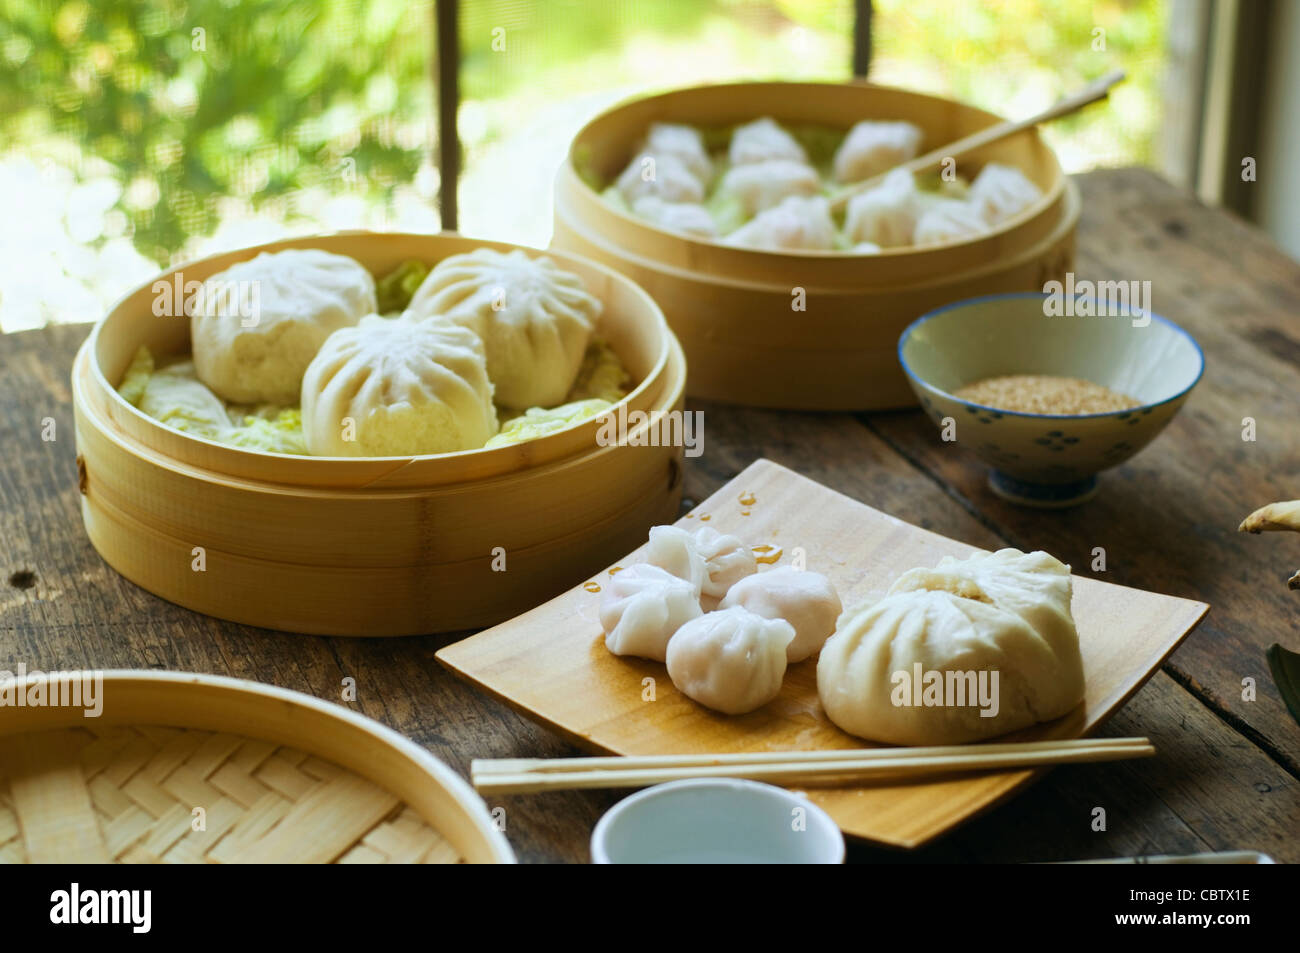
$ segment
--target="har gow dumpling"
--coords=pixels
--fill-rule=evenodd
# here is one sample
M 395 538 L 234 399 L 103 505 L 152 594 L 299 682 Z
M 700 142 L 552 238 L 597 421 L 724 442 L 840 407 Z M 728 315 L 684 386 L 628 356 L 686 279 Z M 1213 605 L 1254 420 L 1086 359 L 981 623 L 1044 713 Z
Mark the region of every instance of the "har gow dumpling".
M 678 690 L 702 705 L 727 714 L 742 714 L 753 710 L 776 698 L 780 691 L 786 668 L 786 650 L 795 635 L 795 629 L 785 620 L 763 618 L 739 606 L 705 614 L 683 625 L 668 642 L 666 659 L 669 676 Z
M 666 202 L 681 203 L 701 203 L 705 196 L 705 185 L 680 158 L 670 153 L 655 154 L 648 152 L 643 152 L 635 156 L 616 181 L 615 186 L 630 206 L 645 196 L 653 196 Z
M 439 263 L 418 289 L 405 315 L 414 319 L 430 317 L 467 327 L 481 338 L 497 402 L 510 408 L 549 407 L 563 403 L 574 382 L 603 304 L 586 291 L 581 277 L 561 269 L 547 257 L 533 258 L 519 250 L 504 253 L 482 247 L 470 253 L 453 256 Z
M 297 402 L 304 371 L 331 332 L 354 324 L 377 309 L 375 280 L 360 263 L 351 258 L 315 249 L 291 249 L 273 253 L 262 253 L 205 280 L 200 306 L 191 317 L 192 355 L 198 378 L 219 396 L 233 403 L 290 405 Z
M 632 207 L 636 214 L 663 228 L 701 237 L 714 237 L 717 231 L 716 223 L 704 206 L 694 203 L 682 203 L 666 202 L 655 196 L 647 195 L 636 200 Z
M 795 638 L 787 647 L 787 661 L 791 663 L 802 661 L 818 651 L 835 630 L 836 621 L 842 612 L 841 600 L 827 577 L 819 573 L 787 567 L 781 567 L 742 578 L 729 589 L 719 605 L 719 610 L 738 606 L 768 619 L 785 619 L 795 630 Z
M 737 582 L 756 571 L 757 563 L 753 553 L 734 535 L 720 533 L 710 527 L 701 527 L 693 533 L 676 526 L 655 526 L 650 531 L 646 554 L 646 561 L 690 582 L 705 595 L 720 599 Z
M 851 198 L 846 210 L 845 229 L 848 239 L 855 243 L 869 242 L 882 247 L 897 247 L 911 244 L 920 210 L 920 196 L 912 173 L 904 169 L 897 169 L 887 174 L 879 184 Z
M 826 198 L 818 196 L 809 198 L 793 196 L 784 200 L 780 205 L 762 212 L 749 222 L 732 232 L 723 240 L 723 244 L 766 250 L 831 250 L 835 245 L 835 227 Z
M 1034 183 L 1017 168 L 996 163 L 989 163 L 983 167 L 970 186 L 969 199 L 989 225 L 995 225 L 1015 215 L 1038 200 L 1042 194 L 1038 186 Z
M 691 126 L 669 123 L 653 123 L 648 130 L 644 152 L 653 155 L 671 155 L 678 159 L 702 185 L 707 185 L 712 175 L 712 163 L 699 131 Z
M 970 202 L 948 199 L 936 199 L 928 203 L 917 219 L 913 236 L 913 244 L 920 245 L 972 238 L 988 231 L 989 227 L 977 208 Z
M 607 648 L 614 654 L 636 656 L 664 662 L 669 641 L 681 627 L 702 614 L 698 587 L 658 567 L 646 564 L 636 564 L 620 571 L 610 578 L 602 593 L 599 614 Z
M 886 171 L 916 156 L 922 142 L 922 132 L 916 125 L 903 121 L 879 121 L 865 120 L 856 124 L 846 136 L 835 155 L 833 166 L 836 179 L 842 183 L 859 182 Z
M 733 132 L 729 147 L 729 158 L 732 166 L 775 160 L 787 160 L 807 164 L 807 156 L 805 151 L 795 138 L 772 119 L 764 117 L 738 127 Z
M 812 196 L 819 192 L 821 185 L 816 171 L 804 163 L 788 160 L 771 160 L 735 166 L 725 174 L 719 187 L 721 194 L 735 199 L 748 217 L 776 206 L 790 196 Z
M 819 695 L 829 718 L 844 731 L 864 738 L 894 744 L 926 745 L 972 742 L 1064 716 L 1084 698 L 1084 680 L 1077 632 L 1070 611 L 1071 586 L 1068 568 L 1046 554 L 1005 550 L 961 560 L 944 559 L 934 570 L 918 569 L 903 574 L 883 599 L 848 610 L 838 620 L 836 633 L 823 646 L 817 669 Z
M 481 448 L 499 428 L 481 340 L 469 329 L 432 320 L 387 319 L 377 316 L 365 317 L 357 327 L 340 329 L 330 336 L 307 368 L 302 385 L 302 425 L 307 448 L 311 454 L 331 456 L 402 456 L 450 452 Z

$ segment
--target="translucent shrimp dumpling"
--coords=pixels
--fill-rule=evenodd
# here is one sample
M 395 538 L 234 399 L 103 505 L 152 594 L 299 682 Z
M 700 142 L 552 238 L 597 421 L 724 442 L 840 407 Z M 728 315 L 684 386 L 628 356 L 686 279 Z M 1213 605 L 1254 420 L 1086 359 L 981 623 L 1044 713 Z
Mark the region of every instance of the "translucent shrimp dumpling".
M 489 376 L 495 386 L 495 401 L 510 408 L 549 407 L 562 404 L 572 387 L 603 304 L 589 293 L 580 277 L 562 269 L 547 257 L 533 258 L 518 249 L 505 254 L 486 247 L 442 260 L 430 273 L 414 296 L 405 315 L 416 319 L 428 317 L 466 327 L 482 338 Z
M 806 152 L 794 137 L 771 118 L 765 117 L 737 127 L 734 131 L 729 144 L 729 158 L 732 166 L 775 160 L 787 160 L 806 164 L 808 160 Z
M 970 186 L 969 198 L 989 225 L 995 225 L 1015 215 L 1038 200 L 1043 193 L 1019 168 L 991 162 L 983 167 Z
M 886 171 L 916 156 L 922 141 L 922 131 L 911 123 L 900 121 L 880 121 L 866 120 L 856 124 L 847 135 L 834 156 L 834 172 L 836 179 L 842 183 L 859 182 Z
M 819 196 L 807 198 L 791 196 L 777 206 L 759 213 L 756 217 L 729 234 L 724 240 L 724 244 L 772 251 L 791 250 L 805 250 L 824 251 L 834 248 L 836 231 L 827 200 Z
M 651 529 L 646 554 L 647 562 L 691 582 L 706 596 L 721 598 L 735 583 L 756 571 L 757 563 L 753 553 L 734 535 L 720 533 L 710 527 L 701 527 L 693 533 L 675 526 L 656 526 Z
M 836 621 L 842 611 L 841 600 L 827 577 L 819 573 L 787 567 L 782 567 L 742 578 L 731 587 L 719 605 L 719 610 L 739 606 L 767 619 L 785 619 L 794 627 L 796 636 L 787 648 L 787 662 L 794 663 L 804 660 L 817 652 L 835 630 Z
M 697 586 L 658 567 L 646 564 L 635 564 L 616 573 L 605 586 L 602 592 L 599 613 L 607 647 L 612 654 L 637 656 L 658 661 L 665 659 L 669 641 L 681 627 L 702 614 Z
M 666 659 L 669 676 L 679 691 L 706 707 L 728 714 L 741 714 L 751 711 L 778 697 L 787 665 L 787 647 L 795 637 L 795 630 L 788 622 L 778 619 L 765 619 L 739 606 L 702 615 L 683 625 L 668 642 Z
M 917 219 L 913 236 L 913 243 L 919 245 L 973 238 L 988 231 L 990 227 L 973 202 L 939 198 L 928 202 Z
M 330 336 L 307 368 L 302 385 L 302 425 L 307 448 L 311 454 L 330 456 L 400 456 L 441 453 L 481 448 L 497 431 L 498 425 L 482 342 L 468 329 L 431 320 L 388 319 L 370 315 L 354 328 L 343 328 Z
M 717 232 L 717 226 L 713 218 L 704 206 L 696 203 L 680 202 L 666 202 L 656 196 L 648 195 L 637 199 L 633 206 L 633 211 L 639 216 L 663 228 L 701 237 L 714 237 Z
M 691 126 L 671 123 L 653 123 L 648 130 L 644 152 L 654 156 L 671 155 L 678 159 L 702 185 L 707 185 L 712 175 L 713 166 L 699 131 Z
M 883 248 L 903 246 L 912 243 L 917 220 L 921 209 L 920 197 L 913 174 L 901 168 L 888 173 L 879 184 L 850 199 L 846 210 L 845 230 L 850 241 L 857 243 L 872 243 Z
M 813 168 L 801 162 L 782 159 L 777 159 L 734 166 L 722 177 L 720 193 L 737 201 L 748 217 L 779 204 L 790 196 L 815 196 L 821 188 L 820 179 Z
M 705 196 L 705 184 L 682 159 L 672 153 L 659 153 L 643 152 L 635 156 L 616 180 L 615 187 L 629 205 L 633 205 L 641 198 L 652 196 L 666 202 L 679 203 L 701 203 Z
M 304 371 L 331 332 L 353 325 L 377 309 L 375 281 L 369 272 L 355 259 L 315 249 L 291 249 L 256 256 L 209 278 L 191 320 L 192 355 L 198 378 L 219 396 L 233 403 L 290 405 L 297 401 Z

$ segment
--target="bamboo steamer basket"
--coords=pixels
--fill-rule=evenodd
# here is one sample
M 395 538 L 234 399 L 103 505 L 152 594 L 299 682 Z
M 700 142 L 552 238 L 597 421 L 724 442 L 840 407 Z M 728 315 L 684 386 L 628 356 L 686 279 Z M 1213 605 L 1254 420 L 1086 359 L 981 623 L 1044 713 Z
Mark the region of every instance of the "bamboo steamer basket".
M 60 682 L 66 694 L 76 678 L 102 676 L 101 714 L 87 718 L 83 706 L 0 707 L 0 862 L 66 863 L 139 862 L 247 863 L 328 862 L 514 863 L 513 852 L 478 795 L 456 773 L 424 749 L 369 718 L 311 696 L 253 682 L 203 674 L 127 670 L 26 676 L 13 684 L 23 693 L 43 681 L 47 699 Z
M 681 446 L 654 446 L 657 427 L 631 416 L 627 443 L 599 446 L 599 420 L 516 447 L 423 457 L 347 459 L 265 454 L 230 448 L 171 430 L 135 410 L 112 387 L 141 342 L 163 353 L 188 349 L 188 321 L 153 317 L 139 289 L 124 299 L 94 331 L 77 356 L 72 377 L 83 517 L 90 540 L 108 563 L 133 582 L 184 607 L 234 621 L 287 631 L 331 635 L 400 635 L 456 631 L 488 625 L 520 613 L 589 575 L 642 539 L 648 527 L 675 518 L 681 494 Z M 606 304 L 600 325 L 638 383 L 622 406 L 655 414 L 682 409 L 685 376 L 683 353 L 653 301 L 630 281 L 598 265 L 556 254 L 557 263 L 580 272 Z M 481 244 L 453 236 L 342 235 L 259 246 L 185 275 L 206 275 L 259 251 L 311 246 L 349 254 L 377 273 L 411 257 L 431 262 Z
M 599 115 L 579 132 L 556 178 L 553 247 L 598 260 L 632 277 L 660 303 L 691 364 L 690 395 L 734 403 L 803 410 L 872 410 L 915 405 L 895 354 L 898 336 L 911 321 L 928 310 L 969 296 L 1015 290 L 1036 290 L 1071 269 L 1080 207 L 1077 191 L 1036 131 L 989 145 L 960 164 L 963 173 L 994 161 L 1019 167 L 1043 192 L 1039 201 L 978 239 L 888 250 L 875 255 L 742 249 L 667 231 L 607 204 L 583 176 L 609 182 L 628 164 L 649 124 L 659 120 L 720 127 L 769 115 L 782 122 L 848 128 L 862 118 L 905 119 L 923 128 L 922 152 L 1001 121 L 991 113 L 937 97 L 868 84 L 744 83 L 690 88 L 631 102 Z M 792 308 L 801 289 L 805 310 Z

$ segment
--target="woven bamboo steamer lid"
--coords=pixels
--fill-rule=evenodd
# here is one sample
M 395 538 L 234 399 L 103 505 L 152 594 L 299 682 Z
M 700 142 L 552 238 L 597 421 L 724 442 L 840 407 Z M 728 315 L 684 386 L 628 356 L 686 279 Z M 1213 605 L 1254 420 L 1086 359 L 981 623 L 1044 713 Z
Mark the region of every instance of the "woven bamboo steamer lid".
M 205 674 L 128 670 L 24 677 L 10 687 L 25 692 L 39 681 L 47 691 L 69 691 L 75 678 L 101 676 L 100 714 L 87 718 L 85 706 L 4 706 L 0 715 L 0 860 L 41 862 L 440 862 L 513 863 L 514 855 L 480 797 L 456 773 L 424 749 L 378 723 L 334 703 L 269 685 Z

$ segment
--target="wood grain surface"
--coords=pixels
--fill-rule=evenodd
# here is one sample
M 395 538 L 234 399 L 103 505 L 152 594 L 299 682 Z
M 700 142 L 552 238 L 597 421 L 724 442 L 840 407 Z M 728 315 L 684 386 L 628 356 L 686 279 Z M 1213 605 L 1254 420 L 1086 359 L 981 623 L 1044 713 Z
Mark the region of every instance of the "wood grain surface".
M 1151 681 L 1107 724 L 1102 735 L 1149 735 L 1161 753 L 1152 760 L 1058 768 L 1024 793 L 921 851 L 905 853 L 852 845 L 849 859 L 863 861 L 1041 861 L 1234 849 L 1263 850 L 1281 861 L 1300 862 L 1300 729 L 1285 710 L 1268 675 L 1263 650 L 1274 641 L 1300 650 L 1300 598 L 1285 582 L 1300 553 L 1291 537 L 1237 535 L 1236 524 L 1259 504 L 1300 495 L 1300 318 L 1300 268 L 1260 233 L 1220 211 L 1207 209 L 1146 171 L 1114 169 L 1078 177 L 1084 196 L 1077 277 L 1152 280 L 1155 310 L 1186 327 L 1207 350 L 1207 375 L 1165 434 L 1129 463 L 1104 475 L 1099 497 L 1074 511 L 1017 510 L 988 491 L 983 467 L 940 439 L 920 412 L 857 416 L 764 411 L 693 402 L 705 415 L 704 454 L 687 461 L 688 508 L 762 455 L 903 520 L 982 548 L 1043 546 L 1073 564 L 1076 573 L 1211 603 L 1213 611 Z M 561 739 L 451 676 L 432 655 L 456 636 L 377 640 L 306 638 L 217 621 L 163 602 L 115 575 L 90 547 L 80 521 L 68 378 L 73 354 L 89 329 L 61 326 L 0 339 L 0 668 L 152 667 L 234 675 L 310 693 L 342 704 L 343 678 L 356 679 L 355 709 L 399 730 L 466 774 L 471 757 L 549 757 L 578 753 Z M 507 836 L 524 862 L 587 861 L 590 828 L 620 792 L 567 792 L 502 798 Z M 1106 549 L 1107 571 L 1091 571 L 1091 550 Z M 1257 440 L 1242 441 L 1242 417 L 1256 420 Z M 45 418 L 54 420 L 54 441 L 41 439 Z M 1105 809 L 1106 830 L 1093 830 L 1094 812 Z M 1254 679 L 1254 700 L 1243 696 L 1243 679 Z

